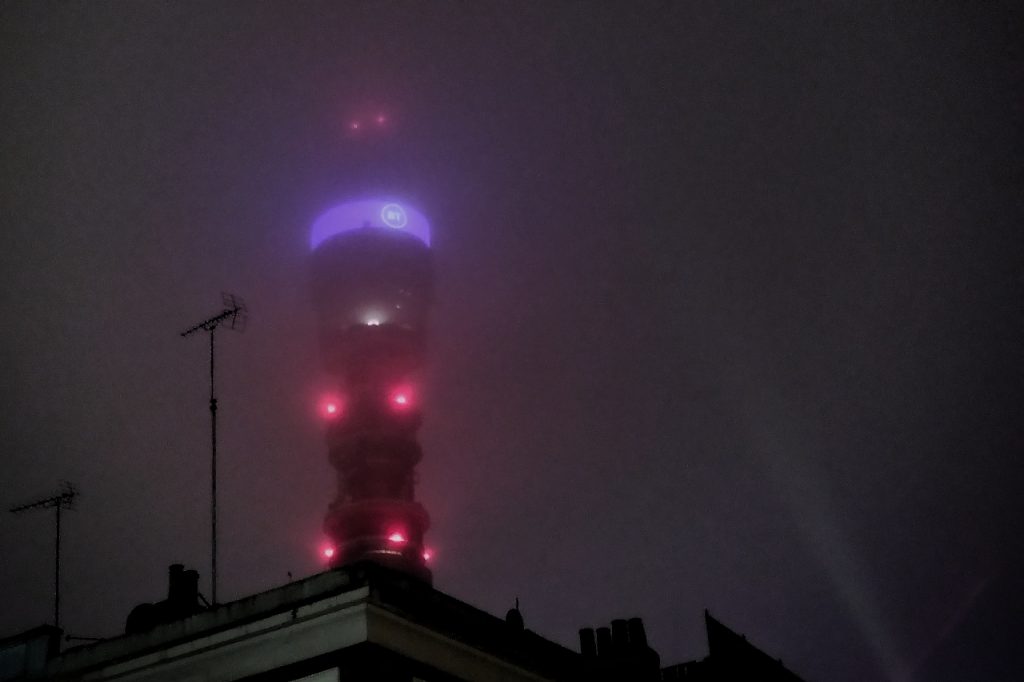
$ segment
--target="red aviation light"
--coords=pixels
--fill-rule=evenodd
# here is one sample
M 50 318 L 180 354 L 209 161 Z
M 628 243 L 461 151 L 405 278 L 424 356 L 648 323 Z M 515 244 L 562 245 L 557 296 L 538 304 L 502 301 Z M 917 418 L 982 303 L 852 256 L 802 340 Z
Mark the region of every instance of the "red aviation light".
M 426 548 L 422 553 L 422 557 L 425 562 L 431 561 L 434 554 L 432 549 Z
M 414 403 L 414 397 L 411 388 L 407 386 L 403 386 L 392 391 L 389 397 L 389 402 L 392 408 L 397 411 L 404 411 L 412 408 Z
M 389 542 L 400 545 L 406 543 L 407 541 L 405 534 L 400 531 L 394 531 L 389 534 L 387 538 Z
M 322 398 L 319 405 L 319 413 L 324 419 L 333 420 L 341 416 L 344 410 L 344 403 L 339 397 L 330 395 Z
M 328 560 L 332 559 L 335 554 L 335 548 L 332 546 L 326 546 L 322 548 L 321 553 L 324 558 Z

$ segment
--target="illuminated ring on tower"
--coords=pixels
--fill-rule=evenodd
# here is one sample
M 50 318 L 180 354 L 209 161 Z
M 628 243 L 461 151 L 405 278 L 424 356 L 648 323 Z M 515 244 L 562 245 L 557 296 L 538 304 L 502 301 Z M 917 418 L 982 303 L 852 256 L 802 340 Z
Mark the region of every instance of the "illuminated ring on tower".
M 322 213 L 313 223 L 310 233 L 310 248 L 315 251 L 318 246 L 337 234 L 367 228 L 399 230 L 417 238 L 426 245 L 430 246 L 430 228 L 429 221 L 421 212 L 404 202 L 399 202 L 391 198 L 386 199 L 367 199 L 352 201 L 337 205 Z

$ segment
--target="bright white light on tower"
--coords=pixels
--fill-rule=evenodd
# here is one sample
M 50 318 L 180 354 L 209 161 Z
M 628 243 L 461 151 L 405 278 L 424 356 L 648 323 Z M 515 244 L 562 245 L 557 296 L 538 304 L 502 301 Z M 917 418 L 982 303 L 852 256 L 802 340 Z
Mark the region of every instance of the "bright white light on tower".
M 322 549 L 322 554 L 324 558 L 329 559 L 333 558 L 335 551 L 334 547 L 328 546 Z
M 391 542 L 395 544 L 403 544 L 407 541 L 405 536 L 402 532 L 396 531 L 388 535 L 387 539 Z
M 371 317 L 366 319 L 366 325 L 371 326 L 378 326 L 381 324 L 381 320 L 375 317 Z

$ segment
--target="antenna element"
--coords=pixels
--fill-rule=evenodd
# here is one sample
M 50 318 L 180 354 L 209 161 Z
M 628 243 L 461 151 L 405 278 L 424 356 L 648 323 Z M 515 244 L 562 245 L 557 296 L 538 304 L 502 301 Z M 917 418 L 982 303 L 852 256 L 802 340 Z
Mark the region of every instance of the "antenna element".
M 62 481 L 60 490 L 57 494 L 32 501 L 9 509 L 9 513 L 18 514 L 33 510 L 55 508 L 55 562 L 54 585 L 54 626 L 60 628 L 60 565 L 61 509 L 73 510 L 78 493 L 74 486 L 68 481 Z
M 188 337 L 200 331 L 206 331 L 209 335 L 210 390 L 209 405 L 211 416 L 211 600 L 213 605 L 217 605 L 217 447 L 216 424 L 217 400 L 215 396 L 215 330 L 222 325 L 227 325 L 228 329 L 240 332 L 244 331 L 248 315 L 248 310 L 243 300 L 232 294 L 222 293 L 222 310 L 215 315 L 190 327 L 181 333 L 181 337 Z

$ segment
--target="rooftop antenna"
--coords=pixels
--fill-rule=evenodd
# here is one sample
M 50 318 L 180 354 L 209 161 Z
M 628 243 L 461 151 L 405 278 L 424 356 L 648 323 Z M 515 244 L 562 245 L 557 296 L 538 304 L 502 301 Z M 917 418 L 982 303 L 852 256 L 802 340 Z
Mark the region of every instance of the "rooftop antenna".
M 60 579 L 61 513 L 62 509 L 74 510 L 74 501 L 79 493 L 69 481 L 62 481 L 60 490 L 57 494 L 35 500 L 9 509 L 10 513 L 17 514 L 38 509 L 55 508 L 55 562 L 54 585 L 54 626 L 60 628 Z
M 211 416 L 211 600 L 213 605 L 217 604 L 217 449 L 216 423 L 217 401 L 215 394 L 215 330 L 222 325 L 227 325 L 228 329 L 240 332 L 244 331 L 248 312 L 244 301 L 232 294 L 222 293 L 222 310 L 215 315 L 181 332 L 181 337 L 188 337 L 200 331 L 208 331 L 209 341 L 210 390 L 209 405 Z

